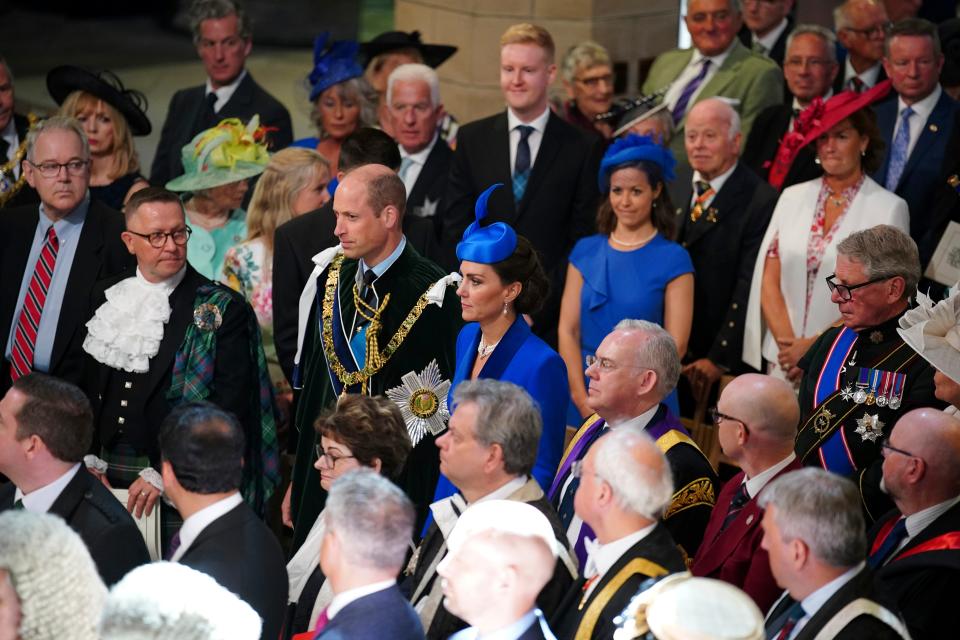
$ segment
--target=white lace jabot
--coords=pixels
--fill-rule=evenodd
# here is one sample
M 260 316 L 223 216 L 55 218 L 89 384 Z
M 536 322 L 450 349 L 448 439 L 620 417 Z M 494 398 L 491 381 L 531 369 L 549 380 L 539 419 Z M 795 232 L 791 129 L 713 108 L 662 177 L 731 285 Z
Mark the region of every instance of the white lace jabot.
M 113 368 L 135 373 L 146 373 L 149 369 L 149 359 L 157 354 L 163 337 L 164 325 L 168 322 L 171 312 L 169 296 L 182 280 L 185 274 L 186 267 L 164 282 L 156 283 L 148 282 L 137 268 L 136 276 L 124 279 L 105 291 L 106 302 L 97 309 L 95 315 L 87 324 L 88 334 L 83 344 L 83 349 L 99 362 Z

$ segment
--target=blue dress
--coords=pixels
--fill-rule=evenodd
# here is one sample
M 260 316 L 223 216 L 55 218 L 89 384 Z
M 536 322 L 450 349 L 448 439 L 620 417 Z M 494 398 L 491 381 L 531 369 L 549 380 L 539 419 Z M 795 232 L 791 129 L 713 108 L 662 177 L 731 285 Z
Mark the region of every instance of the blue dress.
M 569 387 L 565 364 L 559 354 L 532 333 L 522 316 L 518 316 L 496 347 L 478 374 L 478 378 L 490 378 L 514 383 L 526 390 L 540 408 L 543 425 L 533 476 L 545 491 L 549 488 L 557 469 L 563 450 L 566 426 L 565 413 L 569 398 Z M 462 328 L 457 339 L 456 356 L 456 368 L 448 397 L 448 405 L 452 412 L 454 391 L 461 381 L 468 380 L 475 363 L 481 333 L 479 323 L 469 323 Z M 457 490 L 448 479 L 441 474 L 434 497 L 436 501 L 454 494 Z
M 572 250 L 569 261 L 579 272 L 583 279 L 580 300 L 581 351 L 583 356 L 595 353 L 598 346 L 619 321 L 627 318 L 646 320 L 663 325 L 665 292 L 667 285 L 677 277 L 694 271 L 693 264 L 687 251 L 678 244 L 658 235 L 646 245 L 633 250 L 621 251 L 611 247 L 606 236 L 598 234 L 581 239 Z M 675 392 L 664 401 L 675 415 L 679 415 Z

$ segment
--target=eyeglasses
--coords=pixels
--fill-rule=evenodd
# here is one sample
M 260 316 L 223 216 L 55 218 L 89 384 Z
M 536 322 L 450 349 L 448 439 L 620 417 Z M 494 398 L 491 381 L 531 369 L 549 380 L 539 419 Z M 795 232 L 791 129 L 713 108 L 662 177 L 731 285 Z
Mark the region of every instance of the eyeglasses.
M 128 229 L 127 231 L 133 235 L 146 239 L 151 246 L 158 249 L 164 247 L 168 237 L 178 246 L 183 246 L 188 242 L 189 238 L 193 231 L 188 225 L 182 229 L 167 233 L 161 232 L 155 232 L 148 234 L 139 233 Z
M 729 415 L 720 412 L 716 406 L 709 409 L 709 413 L 712 421 L 715 426 L 719 426 L 720 422 L 724 420 L 729 421 L 740 423 L 749 433 L 749 428 L 744 421 Z
M 846 285 L 835 282 L 836 274 L 832 274 L 825 278 L 828 287 L 831 293 L 836 291 L 841 300 L 849 302 L 852 298 L 852 292 L 857 289 L 889 279 L 894 276 L 887 276 L 870 280 L 861 284 L 853 285 Z
M 65 168 L 70 175 L 77 176 L 83 175 L 90 161 L 86 160 L 73 159 L 65 163 L 60 163 L 49 161 L 36 164 L 28 160 L 28 163 L 39 171 L 42 176 L 48 178 L 55 178 L 59 176 L 61 168 Z
M 613 74 L 607 74 L 598 76 L 583 78 L 575 78 L 576 81 L 579 82 L 589 88 L 596 88 L 602 83 L 609 86 L 613 84 L 614 78 Z
M 907 451 L 893 446 L 889 444 L 889 438 L 884 438 L 880 445 L 882 449 L 897 453 L 909 457 L 919 457 Z
M 612 371 L 619 368 L 647 369 L 649 367 L 644 367 L 636 365 L 621 364 L 605 357 L 598 357 L 595 355 L 587 355 L 585 358 L 586 367 L 589 368 L 595 366 L 602 371 Z
M 323 459 L 330 468 L 334 468 L 339 460 L 355 458 L 355 456 L 343 456 L 345 455 L 336 456 L 326 452 L 321 445 L 317 444 L 315 447 L 316 454 L 318 459 Z
M 786 59 L 784 62 L 784 67 L 793 67 L 800 68 L 809 66 L 823 68 L 833 65 L 835 63 L 829 59 L 817 58 L 795 58 L 791 57 Z
M 892 27 L 893 23 L 888 21 L 865 28 L 859 29 L 851 27 L 845 27 L 842 29 L 867 37 L 871 37 L 875 35 L 886 35 Z

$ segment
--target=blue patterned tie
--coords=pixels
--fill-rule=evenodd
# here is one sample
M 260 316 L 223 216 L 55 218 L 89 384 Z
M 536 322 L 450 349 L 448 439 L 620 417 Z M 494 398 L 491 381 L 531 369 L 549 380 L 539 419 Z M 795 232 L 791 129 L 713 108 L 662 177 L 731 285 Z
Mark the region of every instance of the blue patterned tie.
M 885 183 L 886 189 L 892 192 L 895 191 L 907 162 L 910 140 L 909 117 L 914 114 L 912 107 L 908 106 L 901 113 L 900 125 L 896 133 L 892 146 L 889 166 Z
M 515 197 L 515 201 L 518 205 L 524 194 L 530 173 L 531 167 L 531 154 L 528 139 L 535 129 L 531 126 L 525 125 L 520 125 L 515 128 L 520 131 L 520 139 L 517 146 L 514 171 L 512 180 L 513 192 Z
M 710 59 L 705 58 L 701 60 L 701 69 L 698 75 L 688 82 L 682 91 L 672 111 L 674 122 L 676 125 L 683 119 L 689 102 L 703 81 L 709 69 L 711 63 Z
M 877 551 L 869 556 L 868 561 L 869 566 L 874 569 L 884 564 L 885 562 L 899 546 L 908 533 L 905 524 L 905 518 L 901 517 L 890 531 Z

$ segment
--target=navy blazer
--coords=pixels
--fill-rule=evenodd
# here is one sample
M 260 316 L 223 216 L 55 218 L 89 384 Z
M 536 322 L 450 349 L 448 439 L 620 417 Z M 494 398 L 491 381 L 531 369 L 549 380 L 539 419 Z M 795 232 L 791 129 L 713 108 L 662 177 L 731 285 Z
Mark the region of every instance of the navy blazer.
M 908 202 L 910 217 L 910 235 L 917 242 L 920 254 L 921 265 L 925 266 L 932 256 L 939 238 L 931 221 L 932 196 L 940 182 L 948 155 L 948 143 L 957 116 L 960 111 L 960 105 L 943 91 L 921 133 L 899 179 L 895 193 Z M 889 97 L 874 106 L 881 135 L 886 145 L 881 166 L 872 176 L 881 186 L 885 186 L 890 160 L 890 153 L 894 132 L 898 118 L 899 103 L 897 94 L 892 92 Z
M 380 640 L 387 637 L 393 640 L 424 640 L 424 632 L 418 615 L 396 585 L 362 597 L 348 604 L 334 616 L 313 640 Z

